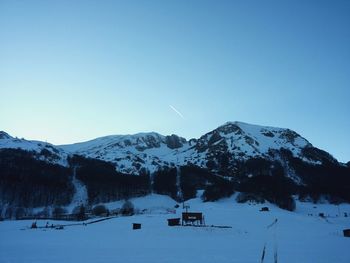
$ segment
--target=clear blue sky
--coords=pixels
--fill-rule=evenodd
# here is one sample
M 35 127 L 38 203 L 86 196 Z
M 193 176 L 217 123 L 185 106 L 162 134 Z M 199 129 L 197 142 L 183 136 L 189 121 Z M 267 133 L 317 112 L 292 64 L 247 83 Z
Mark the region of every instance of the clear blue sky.
M 337 0 L 245 1 L 145 1 L 6 1 L 0 0 L 0 128 L 15 136 L 48 141 L 56 144 L 71 143 L 111 134 L 120 134 L 155 131 L 165 134 L 175 133 L 187 138 L 197 137 L 228 121 L 236 120 L 257 124 L 291 128 L 305 137 L 316 146 L 328 151 L 341 161 L 350 161 L 350 1 Z M 169 105 L 175 107 L 184 117 L 179 116 Z

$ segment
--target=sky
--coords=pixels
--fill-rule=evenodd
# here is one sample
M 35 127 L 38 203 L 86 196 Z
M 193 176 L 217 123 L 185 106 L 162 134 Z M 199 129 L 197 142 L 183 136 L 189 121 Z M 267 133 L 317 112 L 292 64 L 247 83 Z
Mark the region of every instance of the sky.
M 237 121 L 293 129 L 307 139 L 315 146 L 329 152 L 340 161 L 350 162 L 350 1 L 296 0 L 275 1 L 269 0 L 171 1 L 135 0 L 125 1 L 76 1 L 32 1 L 0 0 L 0 128 L 13 136 L 46 141 L 56 144 L 64 144 L 87 140 L 111 134 L 130 134 L 153 131 L 166 135 L 175 133 L 188 139 L 198 137 L 229 121 Z

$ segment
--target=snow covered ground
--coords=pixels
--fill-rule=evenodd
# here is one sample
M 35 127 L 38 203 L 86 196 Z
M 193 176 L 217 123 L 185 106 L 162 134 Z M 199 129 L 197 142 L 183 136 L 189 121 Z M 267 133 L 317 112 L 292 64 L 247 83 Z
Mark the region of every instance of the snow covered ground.
M 71 214 L 73 211 L 74 207 L 76 207 L 78 205 L 86 205 L 88 202 L 88 194 L 86 186 L 79 180 L 76 177 L 76 166 L 75 168 L 74 166 L 73 171 L 72 183 L 75 189 L 75 192 L 70 205 L 64 208 L 66 208 Z
M 163 196 L 152 195 L 148 197 L 133 199 L 135 206 L 140 209 L 148 209 L 149 213 L 128 217 L 120 217 L 85 226 L 73 226 L 67 227 L 63 230 L 47 229 L 27 229 L 32 221 L 8 221 L 0 222 L 0 263 L 25 262 L 25 263 L 58 262 L 132 262 L 173 263 L 191 262 L 195 263 L 260 262 L 264 245 L 266 245 L 266 253 L 264 262 L 273 262 L 274 252 L 277 251 L 278 262 L 289 263 L 301 262 L 331 263 L 329 262 L 346 263 L 350 262 L 350 238 L 342 237 L 342 230 L 350 227 L 350 217 L 338 216 L 346 212 L 350 215 L 350 205 L 335 206 L 326 204 L 297 203 L 297 212 L 288 212 L 269 204 L 270 212 L 258 212 L 262 205 L 239 204 L 234 201 L 234 197 L 214 203 L 203 203 L 198 199 L 194 199 L 187 202 L 190 206 L 190 211 L 204 212 L 206 225 L 219 225 L 232 226 L 232 228 L 196 227 L 168 227 L 166 219 L 180 216 L 182 209 L 181 205 L 177 210 L 175 215 L 168 212 L 174 209 L 175 201 Z M 142 223 L 142 230 L 132 230 L 132 223 Z M 120 202 L 107 204 L 111 208 L 120 207 Z M 325 219 L 315 215 L 322 212 L 330 216 Z M 38 225 L 44 226 L 47 221 L 39 221 Z M 267 228 L 277 218 L 277 223 Z M 60 222 L 49 221 L 55 224 Z

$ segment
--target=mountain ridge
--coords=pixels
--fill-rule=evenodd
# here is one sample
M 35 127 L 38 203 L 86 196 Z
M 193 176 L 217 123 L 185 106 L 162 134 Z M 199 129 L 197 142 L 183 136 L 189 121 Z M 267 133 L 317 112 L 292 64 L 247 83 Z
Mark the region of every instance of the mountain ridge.
M 309 141 L 294 131 L 287 128 L 257 125 L 239 121 L 229 121 L 197 138 L 188 140 L 175 134 L 169 135 L 163 135 L 156 132 L 142 132 L 134 134 L 120 135 L 109 135 L 82 142 L 63 145 L 55 145 L 45 142 L 14 138 L 5 132 L 0 132 L 0 148 L 17 148 L 36 152 L 40 155 L 42 151 L 47 155 L 40 159 L 66 166 L 68 155 L 76 154 L 113 163 L 118 171 L 130 174 L 136 174 L 145 169 L 153 173 L 161 166 L 193 164 L 204 168 L 208 168 L 208 162 L 215 164 L 225 153 L 231 160 L 245 160 L 260 157 L 269 159 L 270 151 L 279 151 L 282 147 L 292 152 L 293 156 L 298 157 L 309 163 L 319 164 L 319 161 L 304 155 L 301 150 L 314 147 Z M 336 160 L 333 156 L 329 155 L 329 159 Z
M 253 157 L 259 157 L 268 158 L 268 152 L 270 149 L 275 150 L 286 148 L 292 152 L 294 156 L 298 156 L 303 158 L 310 163 L 314 162 L 313 160 L 303 157 L 301 153 L 302 149 L 306 147 L 314 147 L 308 141 L 297 133 L 289 129 L 266 126 L 254 125 L 242 122 L 226 122 L 226 123 L 196 139 L 187 140 L 177 135 L 165 136 L 155 132 L 145 133 L 139 133 L 132 135 L 112 135 L 98 138 L 85 142 L 74 144 L 57 146 L 66 151 L 82 155 L 86 157 L 94 158 L 115 163 L 118 170 L 127 173 L 137 173 L 137 170 L 143 168 L 154 172 L 160 164 L 162 166 L 171 164 L 178 165 L 183 165 L 189 163 L 203 167 L 207 167 L 207 162 L 214 159 L 225 152 L 232 157 L 231 159 L 241 160 Z M 174 146 L 169 148 L 169 139 L 172 139 Z M 139 168 L 133 168 L 135 162 L 138 163 Z M 123 159 L 125 163 L 119 163 Z M 140 158 L 145 162 L 139 162 Z
M 267 200 L 287 209 L 293 210 L 293 195 L 298 195 L 304 198 L 310 196 L 315 200 L 324 195 L 333 200 L 350 202 L 350 166 L 340 163 L 330 154 L 313 146 L 307 139 L 290 129 L 248 124 L 243 122 L 227 122 L 197 138 L 188 140 L 174 134 L 165 136 L 155 132 L 126 135 L 110 135 L 75 144 L 57 146 L 44 142 L 14 138 L 4 132 L 0 134 L 0 206 L 7 203 L 25 206 L 53 205 L 53 203 L 67 205 L 68 200 L 74 200 L 74 194 L 80 191 L 77 186 L 85 187 L 88 197 L 88 203 L 108 202 L 153 193 L 166 194 L 179 201 L 195 197 L 198 190 L 203 190 L 203 200 L 212 201 L 229 196 L 235 191 L 250 193 L 239 200 Z M 35 198 L 28 201 L 28 197 L 33 191 L 38 193 Z

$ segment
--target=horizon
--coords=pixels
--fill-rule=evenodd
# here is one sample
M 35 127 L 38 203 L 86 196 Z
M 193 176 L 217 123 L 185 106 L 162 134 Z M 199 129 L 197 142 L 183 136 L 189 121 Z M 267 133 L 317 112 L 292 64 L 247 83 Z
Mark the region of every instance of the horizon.
M 94 1 L 64 1 L 56 2 L 36 1 L 26 2 L 0 1 L 0 33 L 2 37 L 0 44 L 0 129 L 16 137 L 51 142 L 54 146 L 81 142 L 108 135 L 130 134 L 151 131 L 166 135 L 176 134 L 187 139 L 196 138 L 230 121 L 240 120 L 246 123 L 263 126 L 287 128 L 295 131 L 315 146 L 330 153 L 338 160 L 347 163 L 350 159 L 350 122 L 348 116 L 350 112 L 350 34 L 348 28 L 350 24 L 350 2 L 346 1 L 260 1 L 247 2 L 243 1 L 188 1 L 164 2 L 155 0 L 126 2 L 120 1 L 108 1 L 101 3 Z

